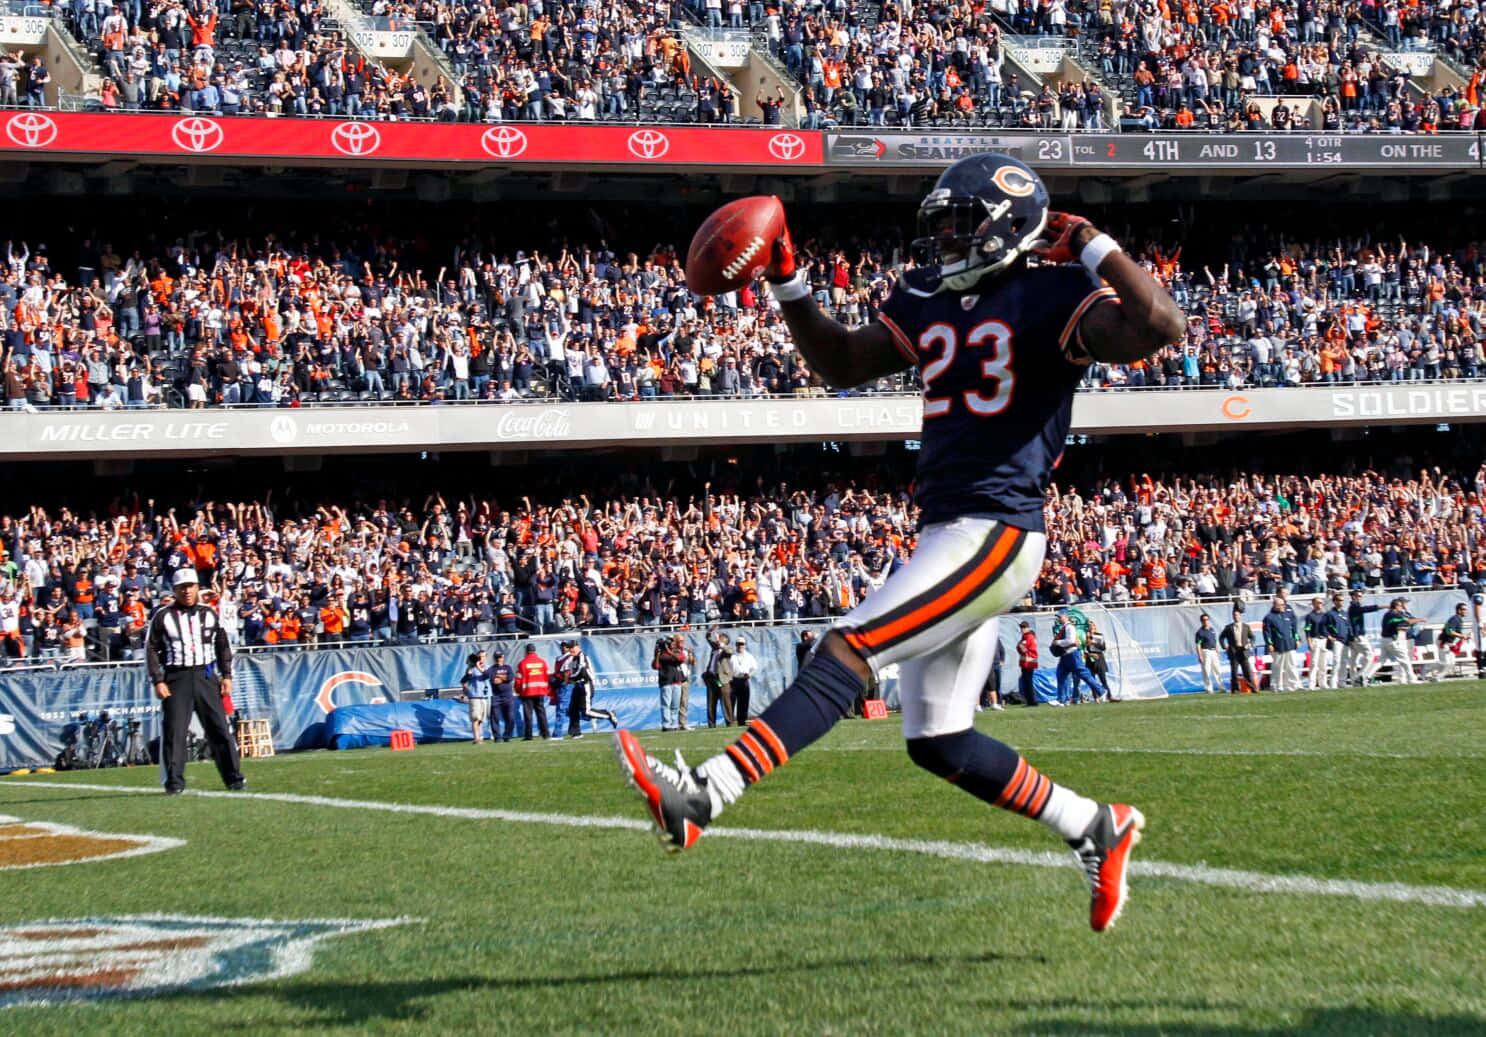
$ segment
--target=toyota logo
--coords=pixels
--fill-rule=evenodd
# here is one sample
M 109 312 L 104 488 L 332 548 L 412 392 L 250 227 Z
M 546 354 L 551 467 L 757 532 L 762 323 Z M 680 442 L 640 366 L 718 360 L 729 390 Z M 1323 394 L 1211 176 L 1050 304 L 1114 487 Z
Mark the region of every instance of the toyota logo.
M 504 159 L 514 158 L 524 153 L 528 146 L 528 139 L 524 132 L 518 129 L 506 126 L 501 126 L 485 130 L 481 138 L 481 144 L 484 150 L 493 157 Z
M 171 130 L 172 138 L 178 147 L 187 152 L 208 152 L 214 150 L 223 144 L 224 134 L 220 125 L 213 120 L 199 117 L 190 117 L 177 120 Z
M 668 152 L 670 143 L 668 137 L 662 132 L 648 129 L 634 132 L 630 135 L 627 142 L 629 151 L 638 158 L 646 160 L 654 160 L 662 157 Z
M 768 145 L 769 152 L 776 158 L 782 161 L 789 162 L 796 160 L 803 156 L 806 146 L 803 138 L 791 133 L 778 133 L 770 138 Z
M 336 125 L 331 134 L 331 145 L 345 155 L 354 156 L 369 155 L 377 150 L 381 143 L 379 131 L 373 126 L 363 122 L 346 122 Z
M 15 143 L 26 148 L 39 148 L 47 146 L 57 137 L 58 129 L 53 119 L 40 113 L 29 112 L 11 116 L 6 125 L 6 135 Z

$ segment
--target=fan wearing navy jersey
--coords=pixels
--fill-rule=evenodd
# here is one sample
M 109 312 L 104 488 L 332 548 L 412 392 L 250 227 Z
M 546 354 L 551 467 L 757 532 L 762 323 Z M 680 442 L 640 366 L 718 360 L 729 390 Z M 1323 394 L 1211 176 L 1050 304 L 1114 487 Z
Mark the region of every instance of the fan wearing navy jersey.
M 847 387 L 915 366 L 923 384 L 924 419 L 915 492 L 923 520 L 914 558 L 822 638 L 793 683 L 723 752 L 692 768 L 678 755 L 674 767 L 647 754 L 630 731 L 616 734 L 619 757 L 671 850 L 692 847 L 704 828 L 751 786 L 831 730 L 879 672 L 896 664 L 908 754 L 915 763 L 992 805 L 1038 820 L 1068 842 L 1091 886 L 1090 925 L 1101 932 L 1116 920 L 1127 897 L 1126 864 L 1145 818 L 1131 805 L 1099 803 L 1051 780 L 1010 747 L 973 729 L 975 706 L 996 649 L 994 617 L 1016 607 L 1038 578 L 1045 550 L 1043 499 L 1069 429 L 1074 390 L 1091 360 L 1128 364 L 1183 336 L 1184 316 L 1166 292 L 1111 239 L 1077 216 L 1050 211 L 1046 187 L 1031 169 L 1011 157 L 979 154 L 948 167 L 918 209 L 924 265 L 903 271 L 875 322 L 850 330 L 818 309 L 786 228 L 773 243 L 767 279 L 798 348 L 814 371 L 831 387 Z

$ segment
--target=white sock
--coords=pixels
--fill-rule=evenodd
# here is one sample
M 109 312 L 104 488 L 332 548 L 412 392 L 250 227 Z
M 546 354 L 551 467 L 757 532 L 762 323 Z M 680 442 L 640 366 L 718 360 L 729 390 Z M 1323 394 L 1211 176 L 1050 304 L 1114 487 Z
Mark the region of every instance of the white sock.
M 1054 782 L 1052 788 L 1038 820 L 1066 840 L 1075 840 L 1082 836 L 1094 819 L 1099 806 L 1096 802 Z
M 747 787 L 740 770 L 724 751 L 705 761 L 695 768 L 695 773 L 706 781 L 706 786 L 712 806 L 712 816 L 715 820 L 725 806 L 737 800 Z

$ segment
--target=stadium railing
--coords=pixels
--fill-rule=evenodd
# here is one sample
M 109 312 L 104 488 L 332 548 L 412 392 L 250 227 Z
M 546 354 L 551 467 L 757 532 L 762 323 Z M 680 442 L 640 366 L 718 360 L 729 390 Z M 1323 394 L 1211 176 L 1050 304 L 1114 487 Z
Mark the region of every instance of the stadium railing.
M 839 616 L 765 620 L 722 620 L 694 623 L 580 627 L 541 633 L 529 630 L 514 632 L 484 632 L 471 635 L 427 635 L 408 640 L 392 639 L 357 641 L 342 638 L 333 642 L 266 645 L 233 645 L 233 653 L 249 655 L 323 651 L 362 648 L 386 648 L 443 645 L 507 643 L 515 641 L 543 643 L 595 635 L 645 635 L 688 632 L 699 630 L 741 630 L 784 627 L 811 629 L 831 626 Z M 1240 601 L 1248 605 L 1264 602 L 1263 596 L 1253 594 L 1222 594 L 1195 597 L 1191 600 L 1136 601 L 1096 600 L 1015 608 L 1009 613 L 1021 616 L 1052 615 L 1069 608 L 1106 610 L 1114 612 L 1195 606 L 1218 607 Z M 81 662 L 61 658 L 47 659 L 32 657 L 24 659 L 0 659 L 0 673 L 7 669 L 42 670 L 103 669 L 144 665 L 143 657 L 130 660 L 109 660 L 94 658 Z M 1363 588 L 1369 596 L 1382 596 L 1439 591 L 1464 591 L 1460 584 L 1431 584 Z M 1291 598 L 1333 593 L 1329 589 L 1323 592 L 1290 591 Z M 1425 627 L 1432 645 L 1442 624 Z M 523 617 L 520 621 L 530 627 L 533 622 Z

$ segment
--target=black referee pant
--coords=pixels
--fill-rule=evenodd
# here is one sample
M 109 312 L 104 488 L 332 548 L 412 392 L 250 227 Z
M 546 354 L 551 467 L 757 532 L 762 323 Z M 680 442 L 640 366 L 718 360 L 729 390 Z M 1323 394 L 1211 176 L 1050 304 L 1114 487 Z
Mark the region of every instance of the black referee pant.
M 166 667 L 164 680 L 171 694 L 161 702 L 163 720 L 161 761 L 166 791 L 179 791 L 185 788 L 185 765 L 190 722 L 193 712 L 199 717 L 219 773 L 228 788 L 243 784 L 239 754 L 222 704 L 219 681 L 204 667 Z
M 738 725 L 746 727 L 749 721 L 750 699 L 750 677 L 742 676 L 732 678 L 731 683 L 734 716 Z

